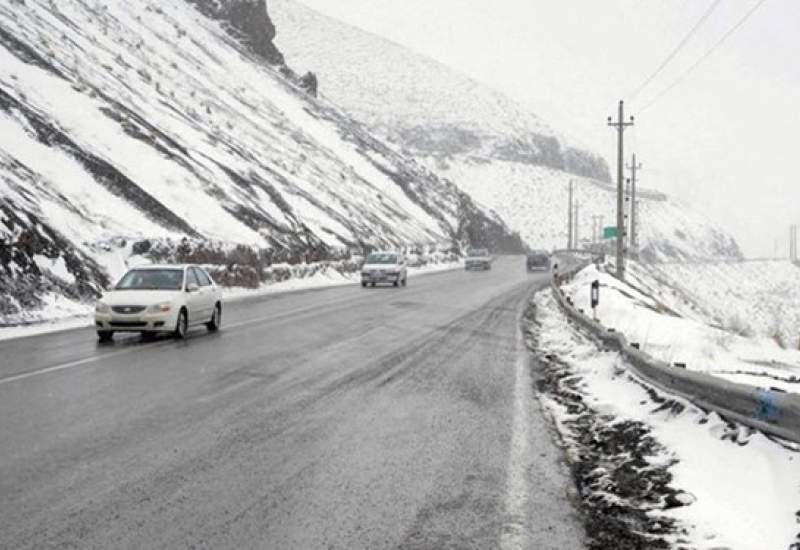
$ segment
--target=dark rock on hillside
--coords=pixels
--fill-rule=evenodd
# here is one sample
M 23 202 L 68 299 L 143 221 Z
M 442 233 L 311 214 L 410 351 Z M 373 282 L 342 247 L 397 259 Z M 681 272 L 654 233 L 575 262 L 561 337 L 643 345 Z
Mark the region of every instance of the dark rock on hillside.
M 42 294 L 47 291 L 78 301 L 93 299 L 99 296 L 102 288 L 109 284 L 108 276 L 95 262 L 73 246 L 69 241 L 36 213 L 0 196 L 0 290 L 0 318 L 18 316 L 25 311 L 34 310 L 43 306 Z M 38 263 L 42 261 L 63 261 L 63 265 L 73 280 L 68 280 L 41 268 Z
M 317 98 L 318 92 L 318 79 L 315 73 L 309 71 L 299 80 L 299 85 L 311 95 Z
M 268 14 L 266 0 L 186 0 L 208 17 L 226 22 L 231 33 L 243 42 L 256 54 L 272 65 L 283 65 L 284 57 L 275 45 L 276 29 Z
M 605 160 L 599 156 L 583 150 L 571 147 L 563 147 L 560 141 L 555 137 L 538 134 L 532 134 L 522 137 L 505 138 L 494 136 L 482 135 L 469 129 L 455 125 L 440 125 L 438 126 L 425 126 L 405 127 L 394 130 L 396 134 L 395 140 L 414 153 L 438 158 L 457 155 L 466 155 L 546 167 L 605 182 L 611 182 L 610 170 Z
M 502 141 L 496 144 L 492 153 L 492 157 L 501 160 L 533 165 L 539 165 L 606 182 L 611 182 L 611 175 L 606 161 L 601 157 L 586 151 L 571 147 L 563 148 L 559 140 L 554 137 L 536 134 L 532 134 L 525 138 Z

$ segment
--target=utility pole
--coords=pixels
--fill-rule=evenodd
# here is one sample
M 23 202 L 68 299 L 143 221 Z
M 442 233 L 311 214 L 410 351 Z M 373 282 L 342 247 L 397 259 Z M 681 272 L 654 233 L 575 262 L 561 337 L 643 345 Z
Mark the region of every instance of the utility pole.
M 568 240 L 567 249 L 572 251 L 573 247 L 573 196 L 574 184 L 573 180 L 569 180 L 568 217 Z
M 574 241 L 575 249 L 579 249 L 579 213 L 580 205 L 578 201 L 576 201 L 575 208 L 575 216 Z
M 615 123 L 612 117 L 608 117 L 608 125 L 617 129 L 618 148 L 617 169 L 617 231 L 616 254 L 616 271 L 617 277 L 624 280 L 625 275 L 624 254 L 624 243 L 623 243 L 625 228 L 623 190 L 624 147 L 623 142 L 624 129 L 634 124 L 634 119 L 631 115 L 629 122 L 624 122 L 624 102 L 620 99 L 618 107 L 618 118 Z
M 638 256 L 637 220 L 637 201 L 636 197 L 637 181 L 637 171 L 643 168 L 642 167 L 641 163 L 637 163 L 635 152 L 632 156 L 632 161 L 628 168 L 631 172 L 631 200 L 630 237 L 629 250 L 632 257 L 637 258 Z

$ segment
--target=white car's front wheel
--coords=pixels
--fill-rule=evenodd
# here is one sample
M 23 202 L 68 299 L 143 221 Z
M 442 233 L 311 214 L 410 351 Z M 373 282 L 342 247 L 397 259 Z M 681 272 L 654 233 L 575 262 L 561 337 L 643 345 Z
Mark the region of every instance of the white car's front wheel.
M 173 334 L 178 339 L 184 339 L 188 331 L 188 319 L 187 314 L 185 309 L 182 309 L 179 314 Z

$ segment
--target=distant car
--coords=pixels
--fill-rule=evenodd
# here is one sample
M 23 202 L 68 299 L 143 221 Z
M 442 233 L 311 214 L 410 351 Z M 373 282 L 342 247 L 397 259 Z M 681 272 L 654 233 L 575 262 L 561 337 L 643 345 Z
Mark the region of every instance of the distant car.
M 396 286 L 407 286 L 407 264 L 404 256 L 400 253 L 388 252 L 377 252 L 369 255 L 362 266 L 361 277 L 361 281 L 362 287 L 384 283 Z
M 189 327 L 204 324 L 210 332 L 219 330 L 222 322 L 222 292 L 205 269 L 198 266 L 184 265 L 180 266 L 143 266 L 129 270 L 119 281 L 114 288 L 105 293 L 95 305 L 95 323 L 98 336 L 101 342 L 111 341 L 115 332 L 138 332 L 143 334 L 162 333 L 171 333 L 176 337 L 182 339 L 186 337 Z
M 465 261 L 465 270 L 491 270 L 493 258 L 492 257 L 487 249 L 472 249 L 468 251 Z
M 423 259 L 420 254 L 415 253 L 411 253 L 406 256 L 406 260 L 408 267 L 420 267 L 424 265 Z
M 528 272 L 536 272 L 541 271 L 543 272 L 550 271 L 551 267 L 551 261 L 549 253 L 542 251 L 535 251 L 528 254 L 526 261 L 526 267 Z

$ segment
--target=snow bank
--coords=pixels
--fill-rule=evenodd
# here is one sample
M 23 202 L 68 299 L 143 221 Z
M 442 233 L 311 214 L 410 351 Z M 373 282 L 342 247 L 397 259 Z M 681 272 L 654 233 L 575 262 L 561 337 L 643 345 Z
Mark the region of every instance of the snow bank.
M 686 495 L 676 506 L 655 506 L 647 513 L 654 519 L 678 520 L 676 532 L 665 536 L 671 546 L 704 549 L 732 548 L 744 550 L 756 550 L 785 548 L 798 541 L 796 513 L 800 507 L 800 454 L 797 449 L 786 448 L 758 433 L 732 427 L 714 414 L 707 414 L 682 400 L 667 401 L 629 376 L 617 352 L 599 352 L 595 344 L 570 326 L 548 291 L 536 296 L 536 348 L 541 357 L 555 357 L 568 367 L 562 375 L 572 389 L 580 393 L 580 400 L 607 424 L 634 421 L 646 425 L 664 452 L 650 458 L 650 468 L 668 463 L 670 486 Z M 600 301 L 612 302 L 601 309 L 601 316 L 609 319 L 617 312 L 626 311 L 639 321 L 653 321 L 635 311 L 655 304 L 645 296 L 634 293 L 632 298 L 607 298 L 620 292 L 606 287 Z M 573 414 L 546 395 L 543 400 L 553 415 L 568 447 L 575 452 L 578 441 L 595 441 L 599 436 L 577 432 Z M 571 286 L 575 291 L 593 276 L 607 284 L 612 281 L 589 268 Z M 624 301 L 637 303 L 636 307 L 625 307 Z M 613 469 L 617 464 L 605 465 Z

